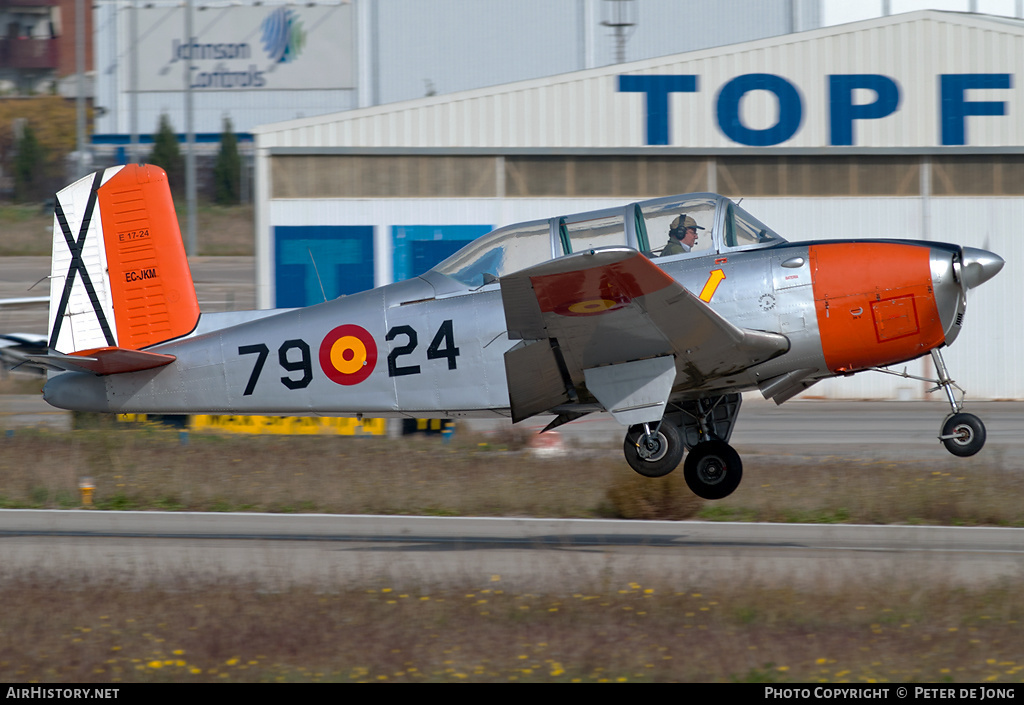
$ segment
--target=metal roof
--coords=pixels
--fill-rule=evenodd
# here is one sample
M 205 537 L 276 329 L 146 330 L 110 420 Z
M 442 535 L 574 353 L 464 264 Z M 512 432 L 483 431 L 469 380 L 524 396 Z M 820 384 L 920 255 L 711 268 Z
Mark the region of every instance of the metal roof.
M 1023 85 L 1013 74 L 1024 62 L 1024 23 L 1000 17 L 926 10 L 612 66 L 267 125 L 254 130 L 258 149 L 277 151 L 310 148 L 397 149 L 642 149 L 656 147 L 720 151 L 757 148 L 812 150 L 835 148 L 889 150 L 958 147 L 955 132 L 942 132 L 959 120 L 965 147 L 986 149 L 1024 146 L 1024 123 L 1012 118 L 1024 106 Z M 845 104 L 851 141 L 836 143 L 837 92 Z M 871 104 L 881 113 L 885 107 L 872 87 L 896 86 L 897 96 L 885 115 L 871 116 Z M 640 78 L 638 89 L 619 77 L 693 77 L 693 84 Z M 942 76 L 1003 76 L 989 83 L 953 78 L 947 87 Z M 662 90 L 668 116 L 650 115 Z M 666 130 L 665 142 L 651 141 L 654 128 Z M 943 91 L 958 95 L 959 105 L 942 100 Z M 867 84 L 855 77 L 866 75 L 883 77 Z

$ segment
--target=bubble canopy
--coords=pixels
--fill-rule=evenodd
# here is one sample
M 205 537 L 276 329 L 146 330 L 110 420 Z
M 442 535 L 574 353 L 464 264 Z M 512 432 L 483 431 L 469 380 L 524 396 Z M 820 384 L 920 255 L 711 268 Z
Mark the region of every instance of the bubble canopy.
M 652 258 L 671 260 L 730 251 L 768 247 L 784 241 L 779 235 L 727 198 L 713 194 L 705 193 L 675 196 L 632 203 L 624 206 L 514 224 L 500 228 L 477 239 L 435 267 L 434 271 L 451 278 L 468 287 L 478 287 L 495 282 L 503 276 L 564 255 L 602 247 L 628 246 Z M 694 227 L 697 232 L 696 241 L 689 252 L 679 252 L 677 248 L 668 248 L 671 227 L 682 223 Z

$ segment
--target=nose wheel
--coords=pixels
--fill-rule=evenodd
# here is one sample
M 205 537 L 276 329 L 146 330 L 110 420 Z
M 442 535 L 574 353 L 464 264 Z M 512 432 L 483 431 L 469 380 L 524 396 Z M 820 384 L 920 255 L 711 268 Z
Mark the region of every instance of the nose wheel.
M 943 423 L 939 439 L 951 454 L 961 457 L 969 457 L 979 452 L 985 444 L 987 434 L 983 422 L 975 415 L 961 412 L 962 402 L 958 400 L 954 392 L 954 388 L 960 389 L 950 377 L 939 349 L 933 349 L 931 353 L 938 376 L 936 391 L 939 387 L 945 391 L 953 412 Z
M 986 442 L 986 430 L 984 425 L 978 417 L 968 413 L 954 413 L 944 421 L 941 434 L 939 438 L 947 450 L 954 455 L 962 457 L 969 457 L 980 451 Z
M 916 379 L 937 384 L 927 392 L 942 390 L 946 393 L 952 412 L 944 421 L 938 439 L 951 454 L 961 457 L 969 457 L 979 452 L 985 444 L 987 435 L 983 422 L 975 415 L 962 412 L 963 404 L 962 399 L 964 392 L 950 377 L 942 356 L 938 349 L 932 349 L 931 354 L 937 374 L 937 379 L 921 377 L 905 373 L 898 373 L 882 368 L 871 368 L 881 372 L 907 378 Z M 961 399 L 957 398 L 956 391 L 960 391 Z

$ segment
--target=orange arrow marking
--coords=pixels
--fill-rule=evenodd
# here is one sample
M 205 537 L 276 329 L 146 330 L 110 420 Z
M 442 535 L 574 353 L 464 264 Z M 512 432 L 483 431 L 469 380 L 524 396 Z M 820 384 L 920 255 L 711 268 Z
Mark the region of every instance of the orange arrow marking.
M 727 277 L 722 269 L 716 269 L 711 271 L 709 277 L 704 286 L 699 296 L 702 301 L 709 303 L 713 297 L 719 285 Z

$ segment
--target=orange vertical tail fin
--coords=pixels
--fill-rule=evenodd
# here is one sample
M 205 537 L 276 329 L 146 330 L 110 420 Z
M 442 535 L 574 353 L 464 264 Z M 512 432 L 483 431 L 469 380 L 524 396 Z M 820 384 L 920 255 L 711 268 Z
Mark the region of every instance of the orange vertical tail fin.
M 109 168 L 79 180 L 56 194 L 50 304 L 50 349 L 60 353 L 96 355 L 98 350 L 139 350 L 190 333 L 198 323 L 199 308 L 165 172 L 153 165 L 131 165 Z

